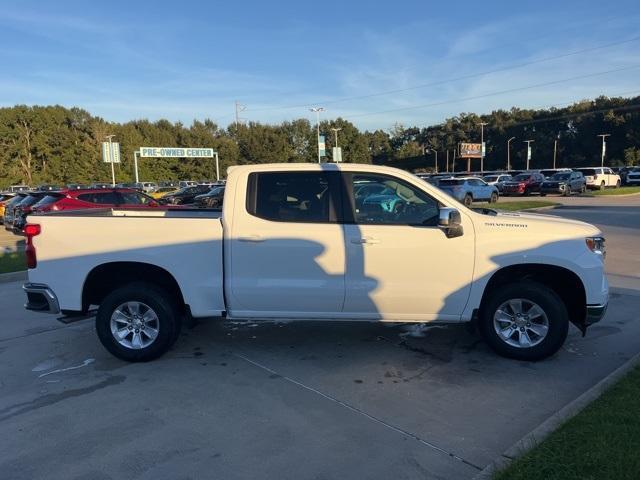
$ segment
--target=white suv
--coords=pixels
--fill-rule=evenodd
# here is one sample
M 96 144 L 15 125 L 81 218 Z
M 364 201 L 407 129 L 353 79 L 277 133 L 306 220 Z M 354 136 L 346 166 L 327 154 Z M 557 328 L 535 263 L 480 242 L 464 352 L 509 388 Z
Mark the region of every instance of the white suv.
M 582 172 L 585 178 L 587 188 L 604 190 L 607 187 L 619 188 L 621 184 L 620 176 L 615 173 L 608 167 L 590 167 L 588 168 L 579 168 L 574 170 Z

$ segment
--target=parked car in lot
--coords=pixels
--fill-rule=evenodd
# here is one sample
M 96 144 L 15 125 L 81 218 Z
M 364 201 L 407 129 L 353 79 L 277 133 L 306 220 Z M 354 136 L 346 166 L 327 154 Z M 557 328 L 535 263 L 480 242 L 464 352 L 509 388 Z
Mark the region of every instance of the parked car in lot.
M 13 193 L 17 192 L 21 192 L 31 190 L 31 187 L 30 187 L 26 185 L 12 185 L 7 188 L 8 193 L 9 192 L 13 192 Z
M 513 177 L 508 174 L 490 174 L 492 175 L 487 175 L 482 178 L 487 184 L 495 186 L 501 193 L 505 182 L 512 181 Z
M 512 180 L 504 183 L 502 193 L 504 195 L 529 195 L 532 193 L 539 193 L 541 185 L 544 180 L 544 176 L 542 174 L 535 172 L 525 172 L 514 176 Z
M 576 171 L 582 172 L 586 181 L 587 188 L 604 190 L 605 188 L 610 187 L 617 188 L 621 186 L 621 181 L 620 176 L 616 174 L 608 167 L 590 167 L 588 168 L 577 168 Z
M 569 172 L 573 170 L 569 168 L 560 168 L 558 169 L 544 169 L 539 171 L 539 173 L 543 175 L 545 179 L 547 179 L 558 173 Z
M 0 194 L 0 224 L 3 224 L 3 220 L 5 209 L 5 207 L 9 201 L 13 199 L 15 197 L 15 193 L 11 192 L 7 192 Z
M 14 205 L 12 215 L 9 221 L 5 223 L 5 229 L 9 230 L 16 234 L 20 234 L 22 231 L 26 223 L 26 218 L 31 212 L 33 206 L 50 192 L 45 191 L 29 191 L 21 201 Z
M 172 186 L 160 186 L 154 191 L 149 194 L 151 196 L 155 199 L 159 199 L 163 197 L 168 194 L 178 192 L 179 188 Z
M 179 181 L 178 183 L 178 187 L 181 188 L 190 187 L 198 185 L 198 182 L 194 181 Z
M 225 188 L 224 186 L 218 186 L 213 188 L 208 192 L 204 194 L 195 197 L 194 202 L 197 207 L 204 208 L 214 208 L 218 209 L 222 207 L 223 200 Z
M 2 223 L 7 230 L 11 231 L 13 224 L 14 209 L 16 205 L 22 201 L 27 195 L 27 193 L 23 191 L 15 193 L 14 192 L 14 196 L 6 201 L 3 206 L 2 213 Z
M 123 209 L 62 213 L 32 217 L 25 230 L 29 281 L 23 287 L 27 295 L 26 309 L 70 315 L 85 313 L 92 304 L 98 306 L 95 324 L 100 342 L 115 356 L 130 361 L 147 361 L 164 354 L 178 338 L 183 317 L 262 321 L 297 320 L 420 322 L 474 322 L 488 344 L 499 354 L 522 360 L 539 360 L 559 351 L 567 336 L 570 321 L 583 331 L 603 316 L 608 302 L 608 286 L 604 271 L 604 240 L 599 229 L 585 223 L 550 216 L 473 211 L 408 172 L 381 166 L 350 164 L 274 164 L 231 167 L 222 212 L 203 210 L 131 212 Z M 362 199 L 359 207 L 354 195 L 356 185 L 382 184 L 404 201 L 404 209 L 388 209 L 384 196 Z
M 496 186 L 487 184 L 485 181 L 477 177 L 462 177 L 460 178 L 449 178 L 440 180 L 438 186 L 439 188 L 467 206 L 471 205 L 475 201 L 488 201 L 492 203 L 497 202 L 499 197 L 499 192 Z
M 640 185 L 640 167 L 634 167 L 633 169 L 628 171 L 626 175 L 626 184 L 630 186 Z
M 112 208 L 116 207 L 125 208 L 155 208 L 159 207 L 159 203 L 154 199 L 141 192 L 131 189 L 114 188 L 110 189 L 95 189 L 69 190 L 58 192 L 54 192 L 44 197 L 36 204 L 32 207 L 32 213 L 39 214 L 52 211 L 77 210 L 95 208 Z
M 196 196 L 207 193 L 210 189 L 210 187 L 202 185 L 196 185 L 188 187 L 184 187 L 173 193 L 169 193 L 158 200 L 163 204 L 181 205 L 193 203 Z
M 540 195 L 544 196 L 548 194 L 559 194 L 567 196 L 573 193 L 584 193 L 586 190 L 586 181 L 582 173 L 577 171 L 569 171 L 555 174 L 543 182 L 540 189 Z

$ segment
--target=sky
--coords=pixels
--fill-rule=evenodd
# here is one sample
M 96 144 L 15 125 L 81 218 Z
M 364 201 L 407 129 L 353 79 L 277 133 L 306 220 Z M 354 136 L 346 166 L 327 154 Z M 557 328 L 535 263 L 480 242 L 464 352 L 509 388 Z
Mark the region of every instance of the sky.
M 316 121 L 310 107 L 325 107 L 321 119 L 345 118 L 363 129 L 390 129 L 394 124 L 428 126 L 463 112 L 487 113 L 499 108 L 539 108 L 564 105 L 600 95 L 617 96 L 640 96 L 640 6 L 636 1 L 544 1 L 530 2 L 498 1 L 325 1 L 320 3 L 304 1 L 136 1 L 118 2 L 0 0 L 0 106 L 57 104 L 82 108 L 109 121 L 164 118 L 186 124 L 208 118 L 223 126 L 234 121 L 236 101 L 242 105 L 240 119 L 268 123 L 304 118 Z

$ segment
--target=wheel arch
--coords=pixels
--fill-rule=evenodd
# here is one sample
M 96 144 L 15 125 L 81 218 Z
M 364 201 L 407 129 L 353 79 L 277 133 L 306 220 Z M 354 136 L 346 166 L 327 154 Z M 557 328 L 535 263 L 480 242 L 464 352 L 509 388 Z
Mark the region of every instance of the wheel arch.
M 567 268 L 555 265 L 527 263 L 507 266 L 495 271 L 484 288 L 479 309 L 483 308 L 492 291 L 501 286 L 520 280 L 528 280 L 538 282 L 554 291 L 562 300 L 566 306 L 570 321 L 575 324 L 584 334 L 586 327 L 586 290 L 584 284 L 578 275 Z
M 82 291 L 82 310 L 87 311 L 90 305 L 100 305 L 105 296 L 118 287 L 135 282 L 146 282 L 161 287 L 175 298 L 181 309 L 185 309 L 185 301 L 178 283 L 172 274 L 163 268 L 149 263 L 139 262 L 118 261 L 105 263 L 94 267 L 85 278 Z

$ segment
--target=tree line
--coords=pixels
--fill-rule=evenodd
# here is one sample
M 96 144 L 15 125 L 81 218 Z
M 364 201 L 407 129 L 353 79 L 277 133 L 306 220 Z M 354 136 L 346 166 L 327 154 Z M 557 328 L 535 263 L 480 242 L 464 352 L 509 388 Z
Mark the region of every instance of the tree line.
M 116 181 L 128 182 L 133 180 L 133 152 L 142 146 L 183 147 L 210 147 L 219 152 L 222 173 L 229 165 L 280 162 L 317 162 L 316 126 L 304 118 L 271 125 L 255 122 L 222 127 L 210 120 L 196 120 L 188 127 L 179 122 L 138 120 L 121 123 L 109 122 L 80 108 L 17 105 L 0 109 L 0 187 L 21 183 L 32 185 L 102 182 L 111 180 L 110 166 L 102 162 L 100 144 L 108 134 L 121 144 L 122 163 L 116 165 Z M 331 147 L 335 141 L 333 129 L 339 128 L 338 141 L 343 151 L 343 162 L 388 164 L 408 168 L 435 169 L 435 152 L 438 151 L 438 169 L 443 171 L 448 154 L 451 164 L 459 142 L 480 142 L 480 123 L 485 122 L 484 133 L 486 144 L 485 170 L 505 169 L 508 139 L 515 137 L 510 144 L 511 167 L 523 169 L 526 161 L 526 140 L 533 140 L 530 168 L 551 168 L 555 152 L 557 167 L 574 167 L 600 164 L 601 139 L 596 135 L 608 133 L 606 165 L 640 164 L 640 98 L 603 97 L 578 102 L 563 108 L 497 110 L 485 115 L 462 113 L 439 124 L 426 127 L 395 125 L 389 130 L 361 131 L 352 123 L 341 118 L 321 122 L 320 129 L 327 142 L 327 160 L 331 161 Z M 163 159 L 139 160 L 140 179 L 146 181 L 189 179 L 213 179 L 216 170 L 210 159 Z M 466 169 L 466 163 L 457 159 L 456 171 Z M 471 168 L 479 168 L 475 161 Z

